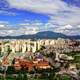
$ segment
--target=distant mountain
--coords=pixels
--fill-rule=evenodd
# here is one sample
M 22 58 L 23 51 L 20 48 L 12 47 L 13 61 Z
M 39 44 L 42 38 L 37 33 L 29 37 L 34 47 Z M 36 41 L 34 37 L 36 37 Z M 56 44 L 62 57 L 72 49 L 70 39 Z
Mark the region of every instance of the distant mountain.
M 80 35 L 75 35 L 77 36 L 68 36 L 69 39 L 80 39 Z
M 58 33 L 50 31 L 42 31 L 44 32 L 39 32 L 35 34 L 31 35 L 27 35 L 13 36 L 3 36 L 5 37 L 0 36 L 0 39 L 51 39 L 64 38 L 76 39 L 80 39 L 80 38 L 79 34 L 78 36 L 67 36 L 61 33 Z
M 43 32 L 39 32 L 35 35 L 37 39 L 38 38 L 43 39 L 43 38 L 46 39 L 52 39 L 63 38 L 67 38 L 67 36 L 61 33 L 57 33 L 50 31 L 45 31 Z

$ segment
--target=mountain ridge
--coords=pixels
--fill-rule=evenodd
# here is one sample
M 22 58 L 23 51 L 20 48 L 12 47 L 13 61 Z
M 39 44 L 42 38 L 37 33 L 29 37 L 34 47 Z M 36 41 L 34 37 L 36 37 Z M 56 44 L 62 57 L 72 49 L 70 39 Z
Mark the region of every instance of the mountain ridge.
M 35 34 L 30 35 L 26 35 L 14 36 L 0 36 L 0 39 L 53 39 L 62 38 L 67 39 L 65 38 L 74 39 L 80 39 L 80 35 L 72 36 L 68 36 L 61 33 L 58 33 L 50 31 L 42 31 L 44 32 L 39 32 Z

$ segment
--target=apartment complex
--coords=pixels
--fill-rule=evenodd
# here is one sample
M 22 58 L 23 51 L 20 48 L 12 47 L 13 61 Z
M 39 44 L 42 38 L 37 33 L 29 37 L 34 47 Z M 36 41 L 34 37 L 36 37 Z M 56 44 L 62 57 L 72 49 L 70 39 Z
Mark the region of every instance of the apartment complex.
M 12 53 L 21 52 L 23 53 L 28 52 L 33 52 L 33 53 L 40 49 L 42 45 L 43 46 L 54 46 L 56 48 L 65 48 L 70 46 L 74 47 L 77 42 L 76 41 L 72 41 L 68 39 L 62 39 L 60 38 L 56 40 L 46 39 L 48 40 L 45 39 L 41 40 L 37 40 L 33 41 L 29 39 L 30 40 L 12 40 L 8 41 L 6 40 L 0 41 L 0 49 L 1 53 L 11 51 Z

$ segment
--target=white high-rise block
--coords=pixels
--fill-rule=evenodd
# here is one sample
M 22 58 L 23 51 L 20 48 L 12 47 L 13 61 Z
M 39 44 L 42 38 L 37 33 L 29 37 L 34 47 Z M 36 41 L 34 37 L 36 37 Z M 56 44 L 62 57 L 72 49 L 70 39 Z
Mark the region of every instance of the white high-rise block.
M 25 53 L 26 51 L 26 44 L 23 44 L 22 47 L 22 53 Z

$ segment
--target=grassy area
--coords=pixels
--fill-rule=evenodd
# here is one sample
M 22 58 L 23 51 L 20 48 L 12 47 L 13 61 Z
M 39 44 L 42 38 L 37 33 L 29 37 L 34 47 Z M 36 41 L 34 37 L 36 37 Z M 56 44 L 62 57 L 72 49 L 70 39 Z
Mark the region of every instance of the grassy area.
M 72 56 L 74 58 L 73 63 L 79 63 L 80 65 L 80 52 L 73 52 L 69 53 L 64 53 L 68 55 L 68 56 Z
M 69 76 L 65 75 L 60 79 L 63 80 L 71 80 L 71 78 Z
M 80 54 L 76 55 L 74 57 L 74 62 L 76 63 L 80 63 Z
M 50 80 L 52 79 L 48 79 L 50 78 L 47 79 L 47 78 L 43 79 L 35 78 L 37 79 L 33 78 L 27 78 L 29 79 L 25 78 L 26 79 L 22 78 L 20 77 L 22 76 L 17 76 L 17 78 L 16 78 L 11 75 L 7 75 L 5 79 L 4 78 L 0 76 L 0 80 Z M 65 75 L 62 75 L 64 76 L 57 77 L 54 79 L 53 80 L 71 80 L 69 76 Z
M 24 78 L 23 76 L 19 75 L 16 76 L 18 77 L 14 77 L 13 75 L 6 75 L 5 79 L 3 76 L 0 76 L 0 80 L 47 80 L 49 79 L 44 79 L 34 78 L 32 77 L 30 78 L 31 77 L 27 78 L 28 77 Z

